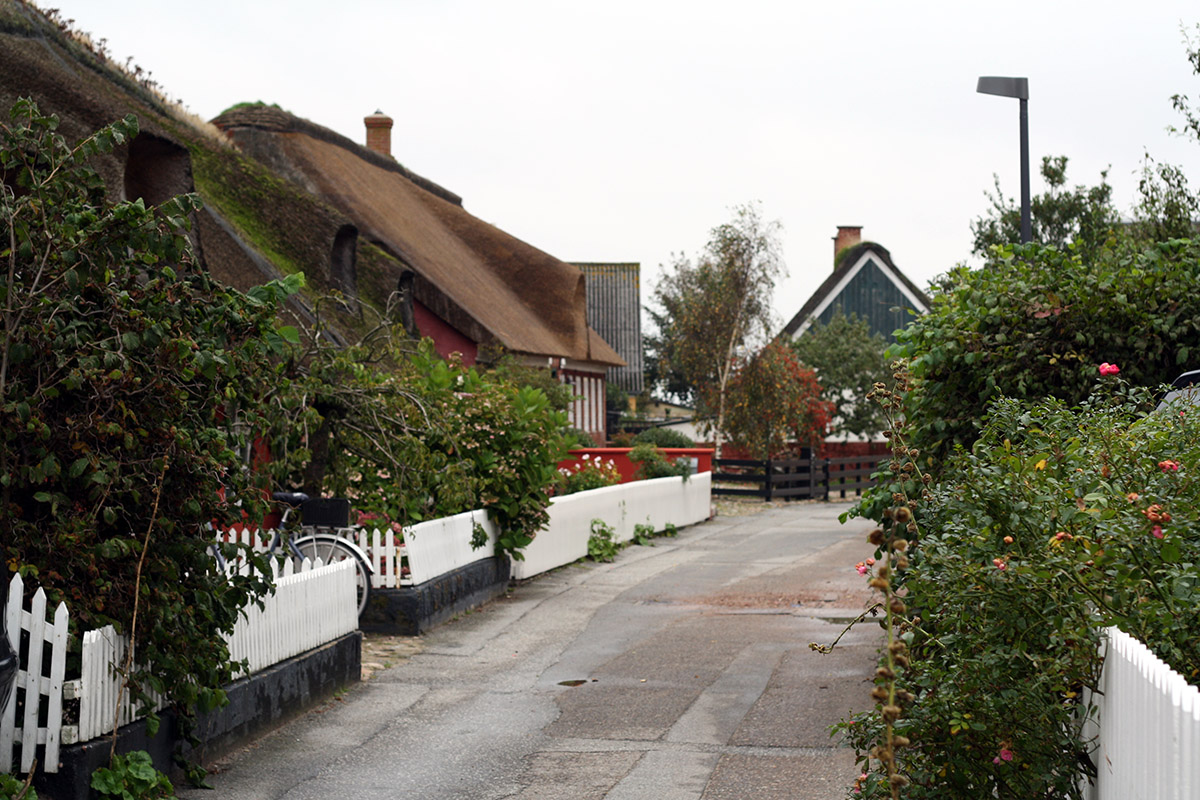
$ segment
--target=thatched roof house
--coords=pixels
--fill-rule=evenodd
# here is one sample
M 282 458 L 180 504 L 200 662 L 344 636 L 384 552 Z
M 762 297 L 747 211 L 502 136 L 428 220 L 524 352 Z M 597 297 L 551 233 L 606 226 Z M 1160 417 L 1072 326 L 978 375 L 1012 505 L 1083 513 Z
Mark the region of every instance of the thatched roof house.
M 385 308 L 405 298 L 412 329 L 433 338 L 443 355 L 458 350 L 469 363 L 495 350 L 506 350 L 532 364 L 553 366 L 584 398 L 574 408 L 574 424 L 592 433 L 603 431 L 604 371 L 623 360 L 587 325 L 584 277 L 579 270 L 470 215 L 456 195 L 405 169 L 387 154 L 367 149 L 329 130 L 268 106 L 250 106 L 231 110 L 216 120 L 218 127 L 187 118 L 143 82 L 108 63 L 104 57 L 29 6 L 14 0 L 0 0 L 0 107 L 7 109 L 18 96 L 31 96 L 43 111 L 61 117 L 60 131 L 72 142 L 129 113 L 137 114 L 142 132 L 134 141 L 95 162 L 114 199 L 141 197 L 154 204 L 180 192 L 196 191 L 204 201 L 192 235 L 201 264 L 217 279 L 242 290 L 288 273 L 304 271 L 309 287 L 288 308 L 297 323 L 312 325 L 319 313 L 335 340 L 352 341 L 371 324 L 369 308 Z M 330 291 L 341 292 L 343 303 L 320 303 Z M 381 119 L 374 117 L 376 142 Z

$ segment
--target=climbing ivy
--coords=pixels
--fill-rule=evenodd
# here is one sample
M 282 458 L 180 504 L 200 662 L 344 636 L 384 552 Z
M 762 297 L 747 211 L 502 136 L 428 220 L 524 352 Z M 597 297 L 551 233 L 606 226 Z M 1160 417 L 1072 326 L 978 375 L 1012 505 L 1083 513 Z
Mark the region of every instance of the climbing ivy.
M 296 278 L 242 294 L 216 283 L 195 266 L 186 232 L 199 198 L 182 195 L 150 209 L 139 199 L 113 204 L 88 160 L 136 138 L 139 126 L 132 114 L 71 147 L 57 131 L 58 121 L 23 98 L 0 125 L 0 549 L 6 569 L 34 577 L 54 601 L 67 600 L 77 632 L 110 624 L 128 633 L 137 608 L 136 663 L 130 686 L 136 697 L 159 691 L 184 711 L 218 705 L 235 669 L 220 633 L 231 630 L 242 606 L 269 588 L 257 573 L 227 578 L 214 570 L 205 523 L 217 517 L 234 520 L 233 503 L 252 515 L 260 502 L 240 452 L 261 422 L 274 359 L 297 334 L 275 324 L 277 301 L 300 285 Z

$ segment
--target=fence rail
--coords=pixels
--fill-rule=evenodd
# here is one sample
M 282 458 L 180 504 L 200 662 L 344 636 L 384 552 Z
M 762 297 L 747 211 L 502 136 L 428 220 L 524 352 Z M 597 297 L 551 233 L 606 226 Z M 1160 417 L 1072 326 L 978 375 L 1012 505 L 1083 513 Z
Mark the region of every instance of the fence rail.
M 1091 791 L 1091 800 L 1124 800 L 1143 797 L 1168 798 L 1200 798 L 1200 690 L 1158 658 L 1140 641 L 1114 627 L 1106 630 L 1107 650 L 1102 679 L 1103 693 L 1092 698 L 1099 710 L 1098 751 L 1093 757 L 1098 769 L 1097 779 Z
M 870 476 L 877 470 L 879 463 L 890 458 L 890 454 L 873 454 L 825 459 L 808 457 L 794 459 L 714 459 L 713 494 L 761 497 L 766 500 L 781 499 L 827 499 L 836 491 L 844 499 L 849 491 L 857 495 L 874 484 Z M 716 485 L 722 483 L 753 484 L 749 487 Z

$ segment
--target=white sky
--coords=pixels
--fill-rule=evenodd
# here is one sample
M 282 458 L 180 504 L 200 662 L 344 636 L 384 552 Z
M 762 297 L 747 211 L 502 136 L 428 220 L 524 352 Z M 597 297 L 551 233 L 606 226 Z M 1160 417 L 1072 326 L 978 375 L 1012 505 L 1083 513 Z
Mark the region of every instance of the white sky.
M 1042 189 L 1036 170 L 1042 155 L 1067 154 L 1070 182 L 1094 184 L 1106 166 L 1122 211 L 1132 206 L 1143 152 L 1181 166 L 1200 188 L 1200 144 L 1167 134 L 1166 126 L 1181 123 L 1168 98 L 1181 91 L 1200 101 L 1200 82 L 1187 64 L 1181 25 L 1195 38 L 1200 6 L 1175 0 L 987 3 L 953 2 L 618 0 L 587 4 L 565 0 L 345 0 L 337 2 L 235 0 L 41 0 L 107 44 L 118 61 L 130 56 L 194 112 L 207 119 L 240 100 L 273 103 L 361 142 L 364 116 L 379 108 L 394 118 L 393 153 L 405 166 L 461 195 L 467 210 L 565 261 L 640 261 L 644 303 L 660 268 L 676 252 L 696 253 L 734 205 L 760 200 L 766 218 L 781 220 L 788 277 L 775 291 L 779 321 L 789 319 L 832 269 L 832 238 L 839 224 L 862 225 L 864 237 L 887 246 L 899 266 L 920 285 L 970 255 L 969 222 L 985 211 L 994 172 L 1008 195 L 1019 196 L 1018 102 L 974 92 L 978 75 L 1028 76 L 1034 194 Z

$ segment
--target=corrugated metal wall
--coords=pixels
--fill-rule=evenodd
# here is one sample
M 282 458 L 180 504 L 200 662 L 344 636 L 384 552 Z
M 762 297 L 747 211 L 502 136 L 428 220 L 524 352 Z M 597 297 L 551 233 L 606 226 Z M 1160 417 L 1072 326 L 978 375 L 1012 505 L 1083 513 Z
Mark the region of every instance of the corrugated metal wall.
M 609 368 L 606 379 L 630 394 L 640 394 L 644 387 L 644 368 L 640 322 L 640 263 L 575 263 L 586 277 L 587 311 L 588 324 L 628 363 L 625 367 Z

